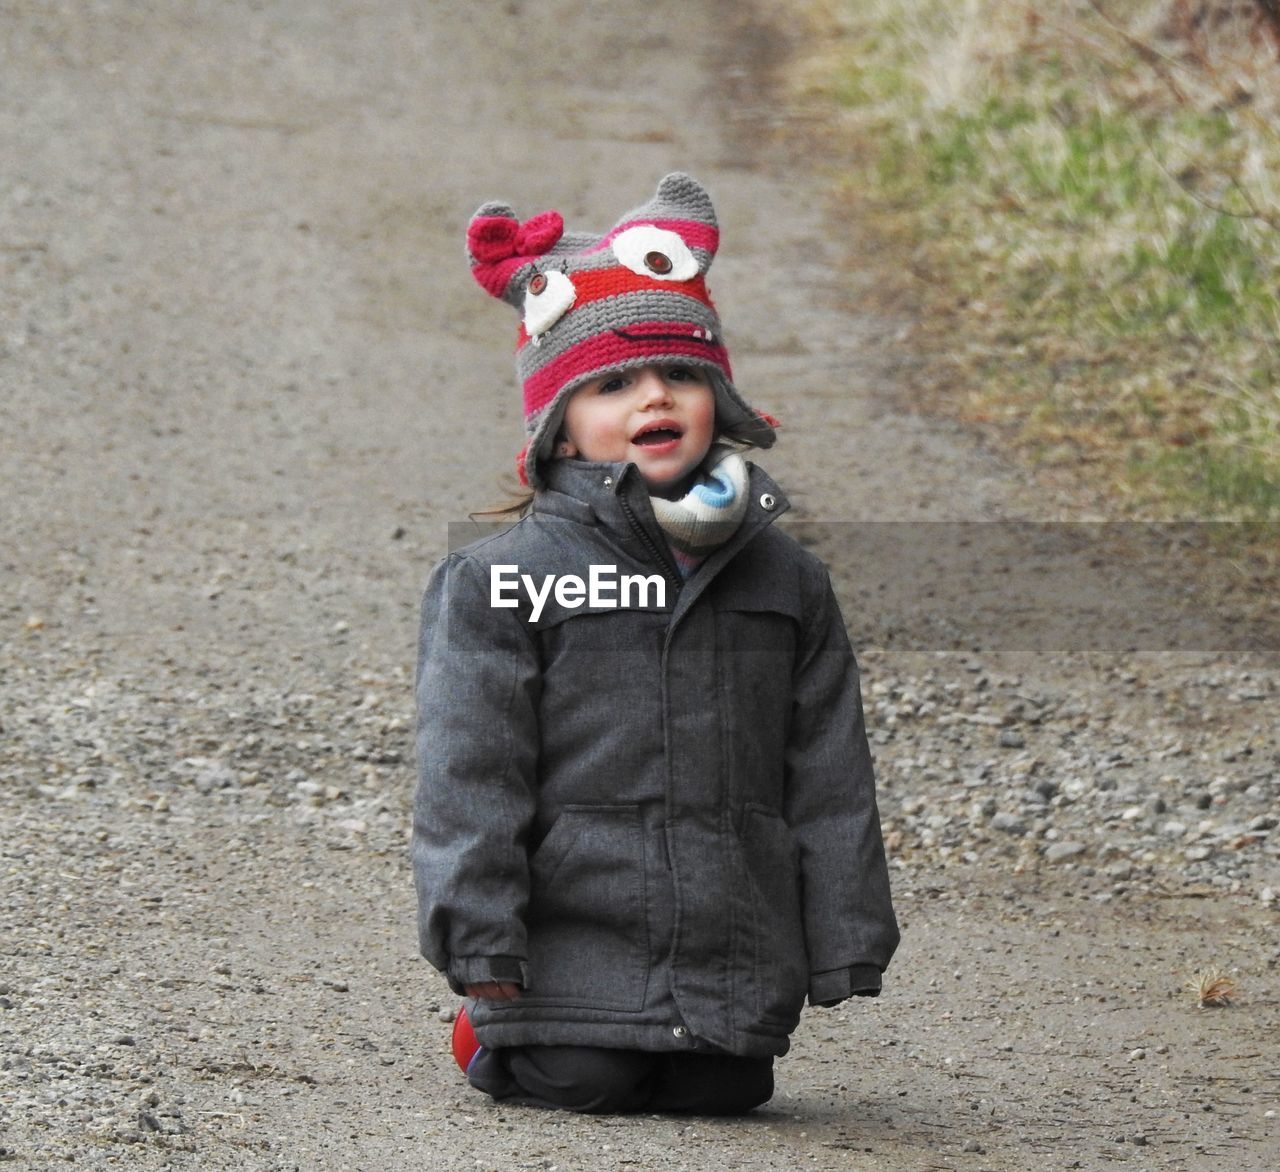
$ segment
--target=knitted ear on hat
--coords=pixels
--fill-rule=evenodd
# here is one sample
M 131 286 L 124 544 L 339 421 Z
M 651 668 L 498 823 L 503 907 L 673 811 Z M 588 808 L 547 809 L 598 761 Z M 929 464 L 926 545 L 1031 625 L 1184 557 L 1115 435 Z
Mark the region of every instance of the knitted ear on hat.
M 706 369 L 715 395 L 718 432 L 764 448 L 777 438 L 769 421 L 745 402 L 735 388 L 717 314 L 704 280 L 718 247 L 719 233 L 712 202 L 704 189 L 689 176 L 674 172 L 661 180 L 652 199 L 622 216 L 606 234 L 566 233 L 561 215 L 549 210 L 522 223 L 505 203 L 486 203 L 474 214 L 468 229 L 468 251 L 473 275 L 486 291 L 522 311 L 516 350 L 517 373 L 522 386 L 527 434 L 524 464 L 528 484 L 540 486 L 539 460 L 547 458 L 567 400 L 576 388 L 607 371 L 657 363 L 682 363 Z
M 564 225 L 562 217 L 555 211 L 544 212 L 521 224 L 508 206 L 498 203 L 486 203 L 474 215 L 469 226 L 467 240 L 473 275 L 480 285 L 493 296 L 519 303 L 506 296 L 512 274 L 533 258 L 543 255 L 562 237 Z

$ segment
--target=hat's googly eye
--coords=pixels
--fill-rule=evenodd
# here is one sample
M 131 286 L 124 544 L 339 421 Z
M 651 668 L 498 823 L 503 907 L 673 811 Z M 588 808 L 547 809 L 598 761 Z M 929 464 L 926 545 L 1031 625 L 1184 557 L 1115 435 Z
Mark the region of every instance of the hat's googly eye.
M 671 260 L 664 252 L 654 250 L 647 253 L 644 258 L 644 264 L 654 275 L 661 276 L 669 274 L 674 266 Z
M 661 280 L 684 281 L 694 278 L 699 272 L 698 261 L 682 238 L 674 232 L 647 224 L 633 226 L 618 234 L 611 242 L 613 252 L 621 263 L 637 274 Z
M 576 290 L 568 275 L 558 270 L 547 270 L 535 274 L 527 284 L 524 308 L 524 326 L 531 338 L 538 339 L 556 323 L 576 301 Z

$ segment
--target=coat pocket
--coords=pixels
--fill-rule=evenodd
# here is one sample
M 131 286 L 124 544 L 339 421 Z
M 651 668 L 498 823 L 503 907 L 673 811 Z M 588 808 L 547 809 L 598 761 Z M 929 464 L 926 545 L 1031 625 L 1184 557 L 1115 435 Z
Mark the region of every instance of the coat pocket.
M 745 808 L 743 841 L 753 905 L 754 979 L 757 1012 L 762 1019 L 795 1027 L 808 987 L 809 967 L 804 933 L 798 851 L 792 833 L 780 815 L 770 809 L 752 804 Z
M 799 624 L 788 612 L 759 604 L 749 607 L 747 599 L 732 596 L 717 598 L 716 627 L 717 691 L 726 700 L 720 704 L 725 761 L 730 776 L 774 779 L 767 788 L 753 787 L 739 795 L 752 801 L 782 803 L 783 752 L 789 740 L 793 699 L 792 681 L 795 668 Z
M 638 1012 L 644 1003 L 650 965 L 644 837 L 640 812 L 637 806 L 576 806 L 565 807 L 530 860 L 531 892 L 527 917 L 528 939 L 528 987 L 521 1003 L 548 1002 L 584 1008 Z

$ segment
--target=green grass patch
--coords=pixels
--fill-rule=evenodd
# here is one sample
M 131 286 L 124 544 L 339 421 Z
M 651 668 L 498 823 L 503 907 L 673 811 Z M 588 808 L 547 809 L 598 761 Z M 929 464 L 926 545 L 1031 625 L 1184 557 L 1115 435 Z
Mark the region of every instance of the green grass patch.
M 847 188 L 871 213 L 873 226 L 909 247 L 920 282 L 911 292 L 941 342 L 935 386 L 949 388 L 961 415 L 995 421 L 1032 459 L 1072 452 L 1095 485 L 1100 473 L 1134 509 L 1204 516 L 1280 519 L 1280 372 L 1274 359 L 1280 290 L 1280 73 L 1247 27 L 1219 29 L 1217 42 L 1180 43 L 1152 4 L 1119 5 L 1130 35 L 1160 54 L 1157 69 L 1122 35 L 1087 4 L 1067 5 L 1054 25 L 994 0 L 957 5 L 928 0 L 842 1 L 837 46 L 823 76 L 858 165 Z

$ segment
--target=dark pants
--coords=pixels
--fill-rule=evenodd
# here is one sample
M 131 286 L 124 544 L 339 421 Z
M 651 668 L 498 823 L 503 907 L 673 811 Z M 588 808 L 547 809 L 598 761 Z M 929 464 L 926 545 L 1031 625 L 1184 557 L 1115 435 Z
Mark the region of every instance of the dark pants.
M 599 1114 L 664 1112 L 738 1116 L 767 1101 L 773 1094 L 772 1058 L 742 1058 L 719 1054 L 664 1053 L 571 1046 L 523 1046 L 480 1052 L 468 1073 L 471 1084 L 499 1101 Z

